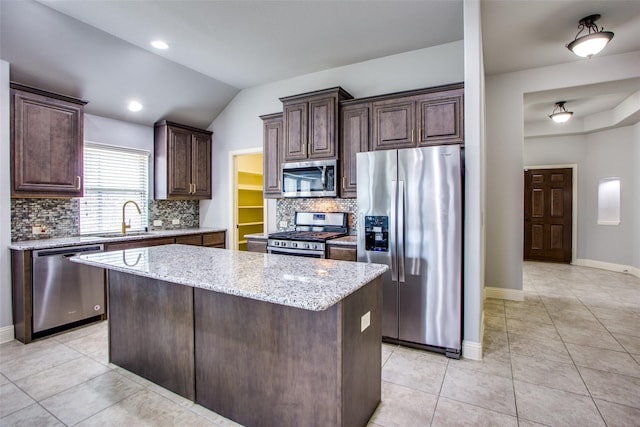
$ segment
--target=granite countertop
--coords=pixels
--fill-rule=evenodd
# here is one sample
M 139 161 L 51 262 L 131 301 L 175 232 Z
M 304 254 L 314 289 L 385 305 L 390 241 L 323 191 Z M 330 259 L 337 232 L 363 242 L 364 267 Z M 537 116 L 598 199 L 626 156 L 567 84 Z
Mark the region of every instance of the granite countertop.
M 188 286 L 314 311 L 325 310 L 382 274 L 389 268 L 385 265 L 267 254 L 183 245 L 165 245 L 153 247 L 82 255 L 70 258 L 72 261 Z
M 127 241 L 180 236 L 225 231 L 227 229 L 217 228 L 192 228 L 188 229 L 162 230 L 151 231 L 142 233 L 131 232 L 131 234 L 123 235 L 117 235 L 106 237 L 100 237 L 99 235 L 58 238 L 42 239 L 12 242 L 8 247 L 15 250 L 33 250 L 82 245 L 88 244 L 111 243 L 122 241 Z

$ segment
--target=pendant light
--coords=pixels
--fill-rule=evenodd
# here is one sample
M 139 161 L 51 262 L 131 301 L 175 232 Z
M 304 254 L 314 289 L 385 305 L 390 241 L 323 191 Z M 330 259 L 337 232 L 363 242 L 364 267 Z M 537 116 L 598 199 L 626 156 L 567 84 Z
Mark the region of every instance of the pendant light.
M 560 101 L 555 103 L 555 107 L 553 111 L 549 116 L 554 122 L 559 123 L 564 123 L 568 121 L 572 116 L 574 112 L 567 111 L 564 105 L 567 101 Z
M 594 14 L 583 18 L 579 22 L 579 31 L 573 41 L 569 43 L 566 47 L 578 56 L 590 58 L 604 49 L 604 48 L 614 36 L 614 33 L 609 31 L 604 31 L 604 28 L 600 28 L 594 23 L 602 16 L 599 14 Z M 588 30 L 588 34 L 578 37 L 586 29 Z

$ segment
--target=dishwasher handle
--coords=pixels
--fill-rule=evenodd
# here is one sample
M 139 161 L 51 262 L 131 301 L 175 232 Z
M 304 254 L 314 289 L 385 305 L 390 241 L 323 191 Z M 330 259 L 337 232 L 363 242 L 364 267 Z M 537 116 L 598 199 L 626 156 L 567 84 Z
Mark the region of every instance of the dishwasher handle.
M 39 250 L 33 251 L 33 258 L 38 258 L 50 256 L 56 256 L 71 257 L 83 253 L 100 252 L 104 252 L 104 245 L 100 244 L 90 245 L 75 247 L 68 247 L 58 248 Z

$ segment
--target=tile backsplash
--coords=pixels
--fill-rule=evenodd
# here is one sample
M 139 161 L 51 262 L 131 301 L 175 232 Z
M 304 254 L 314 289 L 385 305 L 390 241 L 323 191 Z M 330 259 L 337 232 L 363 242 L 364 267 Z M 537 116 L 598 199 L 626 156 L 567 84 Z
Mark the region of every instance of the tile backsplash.
M 348 212 L 348 222 L 349 234 L 356 234 L 357 230 L 357 199 L 323 198 L 284 198 L 277 200 L 276 207 L 276 218 L 278 231 L 286 231 L 294 229 L 294 215 L 296 211 L 319 212 Z M 284 220 L 287 224 L 286 228 L 279 226 Z
M 40 238 L 53 238 L 75 236 L 79 235 L 79 199 L 49 199 L 32 198 L 27 199 L 11 199 L 11 241 L 32 240 Z M 47 234 L 41 235 L 32 235 L 32 226 L 46 226 L 47 230 Z
M 78 236 L 80 231 L 79 222 L 79 199 L 55 199 L 35 198 L 33 199 L 11 199 L 11 240 L 15 241 Z M 162 220 L 164 226 L 152 228 L 159 229 L 194 228 L 199 227 L 199 201 L 184 200 L 149 200 L 149 229 L 155 220 Z M 47 229 L 47 235 L 32 235 L 32 227 L 44 225 Z M 172 225 L 172 219 L 180 219 L 180 225 Z

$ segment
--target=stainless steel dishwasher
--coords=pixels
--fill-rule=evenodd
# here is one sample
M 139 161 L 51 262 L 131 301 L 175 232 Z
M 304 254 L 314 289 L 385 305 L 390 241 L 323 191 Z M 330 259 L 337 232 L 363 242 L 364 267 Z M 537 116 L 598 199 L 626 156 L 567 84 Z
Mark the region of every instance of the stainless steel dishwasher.
M 75 263 L 67 259 L 75 255 L 104 251 L 103 244 L 95 244 L 82 246 L 46 249 L 33 251 L 33 332 L 35 333 L 104 314 L 105 310 L 105 292 L 104 269 Z

